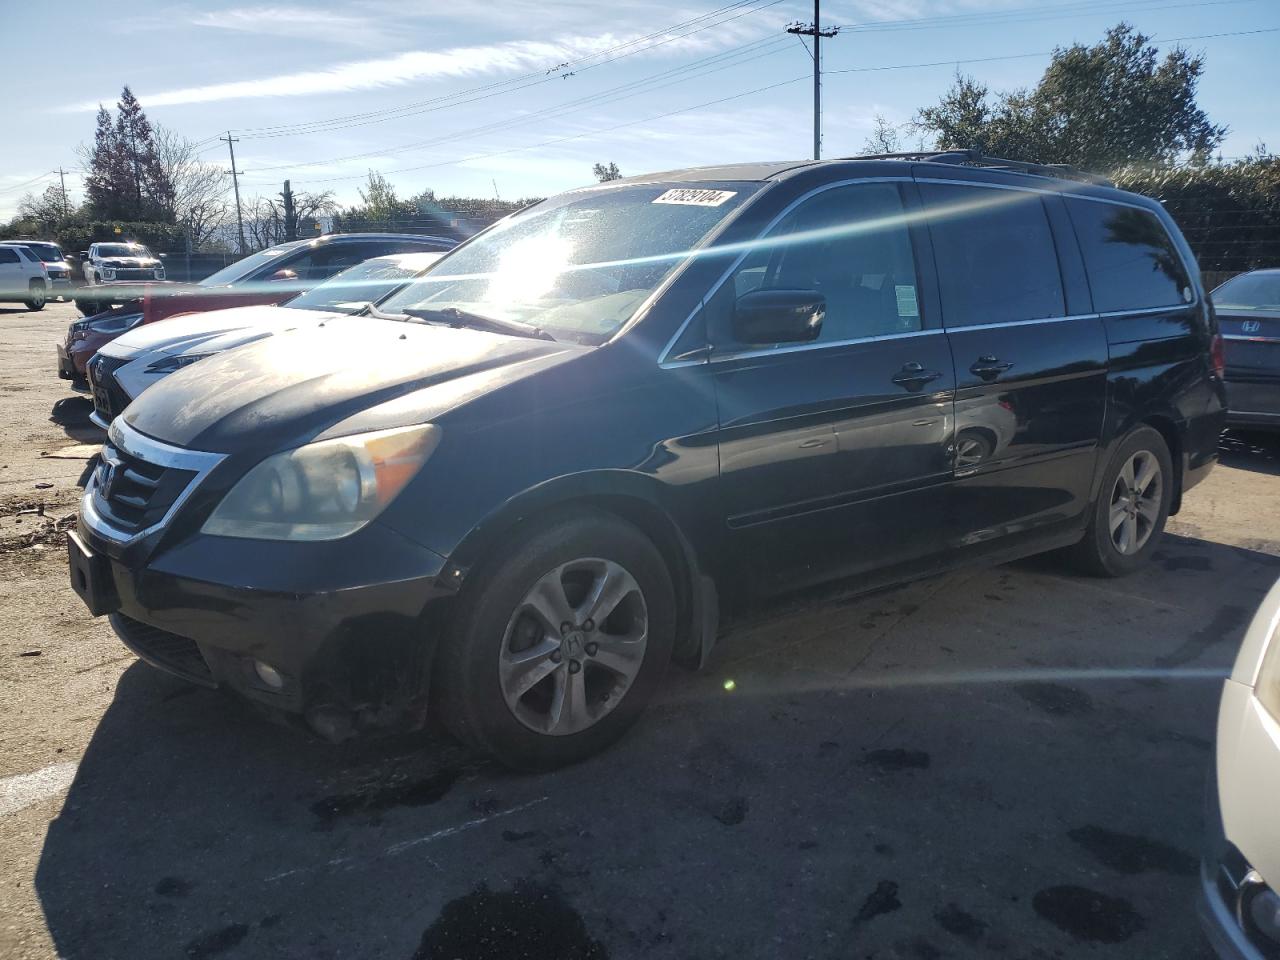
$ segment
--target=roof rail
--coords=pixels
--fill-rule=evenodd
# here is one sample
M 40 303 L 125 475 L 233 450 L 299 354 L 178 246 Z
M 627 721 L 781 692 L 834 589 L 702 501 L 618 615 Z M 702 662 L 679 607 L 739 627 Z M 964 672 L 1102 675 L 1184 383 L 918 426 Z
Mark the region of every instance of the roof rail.
M 1104 186 L 1113 186 L 1112 181 L 1098 175 L 1085 172 L 1065 164 L 1045 164 L 1007 159 L 985 155 L 980 150 L 964 150 L 899 152 L 856 156 L 841 159 L 878 160 L 906 160 L 961 165 L 989 169 L 1000 169 L 1040 176 L 1077 180 Z

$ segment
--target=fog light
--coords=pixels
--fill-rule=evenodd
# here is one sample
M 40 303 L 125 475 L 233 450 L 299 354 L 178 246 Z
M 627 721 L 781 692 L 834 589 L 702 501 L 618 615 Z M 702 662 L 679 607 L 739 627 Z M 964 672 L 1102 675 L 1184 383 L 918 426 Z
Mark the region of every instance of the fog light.
M 1267 889 L 1253 896 L 1249 904 L 1249 914 L 1257 930 L 1275 944 L 1280 944 L 1280 896 L 1274 891 Z
M 255 671 L 258 677 L 265 685 L 274 690 L 280 690 L 284 685 L 284 677 L 273 667 L 259 660 L 255 660 L 254 665 Z

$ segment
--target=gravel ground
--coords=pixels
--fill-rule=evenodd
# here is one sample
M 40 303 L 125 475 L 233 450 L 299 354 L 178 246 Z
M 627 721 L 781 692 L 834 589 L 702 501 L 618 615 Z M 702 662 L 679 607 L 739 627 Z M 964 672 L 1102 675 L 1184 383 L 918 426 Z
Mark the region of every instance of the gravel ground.
M 1079 579 L 1046 560 L 962 572 L 857 600 L 831 587 L 759 611 L 724 638 L 706 672 L 671 672 L 664 694 L 634 732 L 607 755 L 553 776 L 511 776 L 434 734 L 330 748 L 269 724 L 218 695 L 186 686 L 138 663 L 68 589 L 58 519 L 71 511 L 94 439 L 86 401 L 54 376 L 53 343 L 75 313 L 58 303 L 37 314 L 0 308 L 0 389 L 10 413 L 0 425 L 0 957 L 85 958 L 673 958 L 1209 957 L 1192 909 L 1206 767 L 1211 757 L 1218 691 L 1249 617 L 1280 569 L 1280 442 L 1226 437 L 1223 465 L 1191 495 L 1148 570 L 1123 581 Z

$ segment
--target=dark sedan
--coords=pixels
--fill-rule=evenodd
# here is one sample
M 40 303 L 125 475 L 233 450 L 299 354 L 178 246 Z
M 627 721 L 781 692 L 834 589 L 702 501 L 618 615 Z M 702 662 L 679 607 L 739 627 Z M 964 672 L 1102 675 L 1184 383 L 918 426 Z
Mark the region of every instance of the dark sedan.
M 1265 269 L 1240 275 L 1219 286 L 1212 294 L 1224 341 L 1229 411 L 1227 423 L 1230 427 L 1280 430 L 1280 269 Z

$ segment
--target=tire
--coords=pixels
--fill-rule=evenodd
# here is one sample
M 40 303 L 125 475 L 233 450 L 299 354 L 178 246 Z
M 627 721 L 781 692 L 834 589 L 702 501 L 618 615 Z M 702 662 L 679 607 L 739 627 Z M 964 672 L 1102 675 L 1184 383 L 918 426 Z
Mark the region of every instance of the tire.
M 433 681 L 437 714 L 449 730 L 461 740 L 517 770 L 544 771 L 579 762 L 609 747 L 636 721 L 656 691 L 671 656 L 675 630 L 675 596 L 667 566 L 652 542 L 633 526 L 603 511 L 586 510 L 537 523 L 494 551 L 492 564 L 481 566 L 466 585 L 437 655 Z M 589 598 L 596 589 L 605 595 L 596 609 L 609 611 L 599 624 L 590 619 Z M 562 615 L 571 626 L 568 631 L 550 622 Z
M 1168 517 L 1174 486 L 1172 459 L 1164 438 L 1153 427 L 1139 426 L 1129 433 L 1116 449 L 1105 471 L 1097 499 L 1091 507 L 1089 524 L 1083 539 L 1068 551 L 1074 565 L 1083 572 L 1100 577 L 1118 577 L 1132 574 L 1144 565 L 1157 545 Z M 1125 490 L 1121 478 L 1132 478 L 1133 483 Z M 1153 464 L 1157 472 L 1153 475 L 1147 475 Z M 1133 494 L 1145 478 L 1145 484 Z
M 24 302 L 28 309 L 32 311 L 39 311 L 43 309 L 47 301 L 47 295 L 45 286 L 43 282 L 36 280 L 32 280 L 29 285 L 29 296 Z

